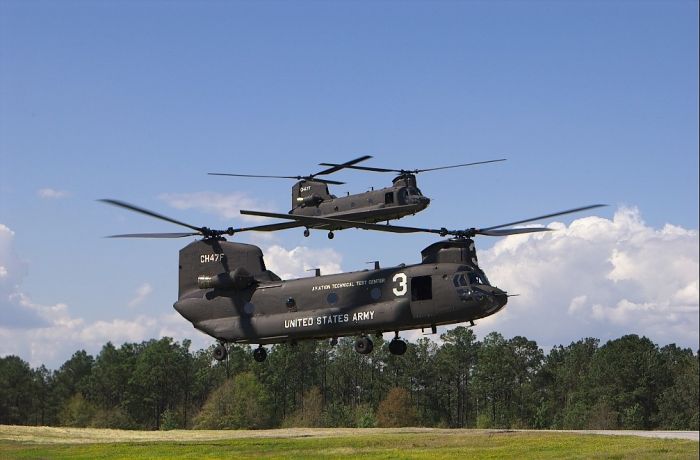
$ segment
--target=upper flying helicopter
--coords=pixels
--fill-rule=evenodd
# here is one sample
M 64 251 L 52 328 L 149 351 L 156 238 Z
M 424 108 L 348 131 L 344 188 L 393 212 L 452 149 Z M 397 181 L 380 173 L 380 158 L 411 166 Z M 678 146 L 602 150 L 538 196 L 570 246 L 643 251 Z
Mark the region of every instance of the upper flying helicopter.
M 193 231 L 184 233 L 152 233 L 113 235 L 119 237 L 175 238 L 193 236 L 203 237 L 180 250 L 178 299 L 173 307 L 197 329 L 219 341 L 214 351 L 214 359 L 223 360 L 227 354 L 226 343 L 259 344 L 253 354 L 256 361 L 265 361 L 267 353 L 263 345 L 310 339 L 330 339 L 333 345 L 340 336 L 359 336 L 354 346 L 357 353 L 368 354 L 373 350 L 372 334 L 396 333 L 389 345 L 390 353 L 398 355 L 405 353 L 407 345 L 399 336 L 400 331 L 429 328 L 434 334 L 438 325 L 469 322 L 492 315 L 504 307 L 508 298 L 507 292 L 491 285 L 478 263 L 473 237 L 477 235 L 502 236 L 552 230 L 544 227 L 506 228 L 510 226 L 604 206 L 592 205 L 490 227 L 459 230 L 417 228 L 320 218 L 301 224 L 331 224 L 397 233 L 429 232 L 452 238 L 432 244 L 421 251 L 422 261 L 417 264 L 383 268 L 376 262 L 373 269 L 329 275 L 320 275 L 299 279 L 283 280 L 266 268 L 261 249 L 254 245 L 230 242 L 222 236 L 244 231 L 260 230 L 256 227 L 220 230 L 194 226 L 121 201 L 107 199 L 101 201 L 186 227 Z
M 422 194 L 417 186 L 416 175 L 423 172 L 484 164 L 505 161 L 505 159 L 499 159 L 424 169 L 405 170 L 355 166 L 356 164 L 373 157 L 366 155 L 341 164 L 323 163 L 319 165 L 330 167 L 319 172 L 305 176 L 283 176 L 213 173 L 208 173 L 212 175 L 242 177 L 293 179 L 299 181 L 292 186 L 292 208 L 288 215 L 332 218 L 358 222 L 373 223 L 394 220 L 422 211 L 429 205 L 430 199 Z M 334 173 L 343 169 L 351 169 L 378 172 L 389 172 L 397 174 L 390 187 L 340 197 L 330 194 L 328 185 L 339 185 L 345 183 L 318 177 Z M 335 227 L 322 222 L 314 224 L 307 220 L 307 224 L 288 222 L 286 228 L 305 226 L 304 235 L 308 237 L 310 228 L 329 230 L 328 238 L 332 239 L 334 235 L 333 231 L 348 227 Z M 276 216 L 286 219 L 287 215 L 281 214 Z M 252 214 L 256 211 L 250 211 L 245 214 Z

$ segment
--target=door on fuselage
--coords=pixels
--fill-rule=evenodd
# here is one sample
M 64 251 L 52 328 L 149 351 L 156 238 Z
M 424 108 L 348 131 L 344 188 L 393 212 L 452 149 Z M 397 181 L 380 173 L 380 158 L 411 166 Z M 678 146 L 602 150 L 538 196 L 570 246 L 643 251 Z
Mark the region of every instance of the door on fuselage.
M 435 303 L 433 300 L 433 276 L 428 275 L 424 276 L 418 276 L 410 278 L 410 295 L 411 302 L 410 304 L 411 312 L 414 318 L 421 318 L 431 316 L 435 314 Z

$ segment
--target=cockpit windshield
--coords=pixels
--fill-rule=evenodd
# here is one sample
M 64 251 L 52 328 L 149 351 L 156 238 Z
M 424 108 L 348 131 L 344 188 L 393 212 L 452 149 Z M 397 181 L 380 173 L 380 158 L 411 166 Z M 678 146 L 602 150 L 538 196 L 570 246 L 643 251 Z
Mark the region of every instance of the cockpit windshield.
M 455 287 L 465 287 L 471 285 L 489 285 L 488 280 L 485 275 L 471 271 L 465 272 L 458 272 L 454 275 L 453 279 L 453 283 Z
M 422 196 L 422 194 L 418 188 L 414 187 L 407 187 L 407 191 L 409 196 Z
M 471 284 L 474 284 L 489 285 L 489 283 L 485 275 L 476 273 L 474 272 L 470 272 L 469 275 L 469 279 Z

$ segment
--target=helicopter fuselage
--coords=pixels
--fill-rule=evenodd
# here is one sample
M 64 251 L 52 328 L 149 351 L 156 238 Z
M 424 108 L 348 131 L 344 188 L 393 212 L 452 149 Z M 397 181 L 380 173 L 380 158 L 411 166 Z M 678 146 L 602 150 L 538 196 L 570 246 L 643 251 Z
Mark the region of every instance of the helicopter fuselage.
M 329 193 L 327 185 L 316 181 L 300 181 L 292 187 L 292 208 L 289 213 L 301 216 L 334 218 L 374 223 L 398 219 L 425 210 L 430 203 L 430 199 L 422 195 L 416 184 L 415 176 L 400 176 L 393 180 L 393 186 L 355 194 L 349 194 L 343 197 L 337 197 Z M 327 224 L 316 224 L 313 228 L 333 229 Z
M 232 257 L 238 246 L 247 246 L 247 250 L 236 254 L 250 260 L 257 258 L 253 246 L 222 242 L 214 252 L 205 247 L 198 261 L 206 275 L 198 277 L 198 284 L 188 283 L 173 307 L 199 330 L 223 342 L 267 344 L 307 339 L 315 339 L 435 327 L 439 325 L 467 322 L 494 314 L 507 303 L 507 293 L 490 285 L 483 272 L 473 262 L 469 254 L 460 261 L 441 261 L 424 253 L 424 262 L 419 264 L 297 279 L 284 281 L 267 271 L 261 271 L 256 278 L 248 269 L 243 276 L 240 272 L 224 277 L 228 282 L 212 288 L 210 281 L 223 273 L 234 273 Z M 210 254 L 222 254 L 217 261 Z

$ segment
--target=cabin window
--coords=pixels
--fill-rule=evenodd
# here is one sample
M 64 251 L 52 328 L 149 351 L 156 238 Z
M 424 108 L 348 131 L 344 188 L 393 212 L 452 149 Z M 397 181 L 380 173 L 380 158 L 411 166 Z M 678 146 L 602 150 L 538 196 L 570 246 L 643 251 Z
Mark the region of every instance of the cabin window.
M 328 293 L 327 300 L 328 304 L 333 305 L 337 303 L 338 301 L 338 297 L 337 293 L 330 293 L 329 295 Z
M 411 300 L 413 301 L 428 300 L 432 299 L 432 280 L 431 276 L 412 277 L 411 284 Z
M 393 204 L 394 202 L 394 196 L 393 192 L 389 192 L 385 194 L 385 204 Z

